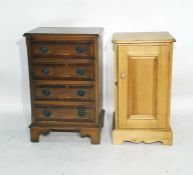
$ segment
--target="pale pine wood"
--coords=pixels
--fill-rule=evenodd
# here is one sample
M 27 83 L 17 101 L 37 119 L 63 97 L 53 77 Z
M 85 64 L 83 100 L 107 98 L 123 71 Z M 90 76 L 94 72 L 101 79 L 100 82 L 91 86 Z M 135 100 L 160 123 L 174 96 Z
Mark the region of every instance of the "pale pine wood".
M 168 86 L 168 75 L 161 76 L 168 73 L 167 66 L 168 57 L 165 57 L 164 54 L 168 54 L 167 48 L 161 50 L 161 48 L 166 46 L 149 46 L 143 45 L 141 46 L 121 46 L 119 50 L 119 59 L 119 66 L 118 70 L 119 78 L 118 88 L 119 94 L 119 108 L 123 109 L 119 111 L 119 115 L 121 119 L 120 123 L 120 127 L 125 128 L 155 128 L 159 125 L 160 128 L 164 128 L 166 125 L 165 121 L 164 117 L 167 109 L 165 104 L 166 100 L 161 99 L 167 97 L 164 86 Z M 123 80 L 121 76 L 123 72 L 125 74 L 125 78 Z M 133 120 L 134 118 L 137 119 L 139 120 Z M 162 123 L 161 120 L 164 120 Z
M 115 46 L 114 44 L 114 73 L 115 87 L 114 96 L 115 94 L 115 102 L 114 100 L 115 104 L 115 111 L 114 116 L 115 114 L 114 120 L 117 120 L 115 121 L 117 122 L 114 121 L 114 124 L 118 124 L 118 120 L 116 119 L 118 119 L 117 114 L 118 116 L 118 85 L 117 87 L 118 79 L 118 74 L 117 74 L 118 72 L 117 67 L 118 69 L 117 64 L 118 66 L 118 58 L 117 54 L 118 50 L 118 46 Z
M 120 144 L 126 141 L 137 143 L 143 142 L 146 143 L 160 142 L 164 144 L 165 145 L 172 145 L 173 135 L 172 131 L 169 127 L 169 129 L 166 130 L 166 129 L 129 129 L 126 130 L 122 129 L 114 129 L 113 132 L 113 144 Z
M 172 144 L 172 133 L 169 122 L 170 108 L 171 84 L 171 77 L 172 45 L 171 41 L 176 41 L 168 33 L 164 32 L 165 33 L 139 33 L 139 37 L 135 34 L 115 34 L 113 40 L 115 43 L 114 45 L 115 55 L 115 114 L 113 136 L 113 143 L 117 143 L 125 141 L 132 141 L 133 135 L 137 142 L 143 141 L 147 143 L 158 141 L 168 144 Z M 143 43 L 133 44 L 136 38 Z M 126 44 L 121 44 L 123 40 Z M 120 42 L 115 42 L 119 40 Z
M 154 43 L 171 42 L 175 42 L 176 40 L 167 32 L 128 32 L 130 33 L 124 32 L 126 33 L 115 33 L 113 36 L 113 43 L 127 43 L 125 44 L 132 43 Z
M 142 118 L 144 118 L 146 115 L 149 120 L 150 118 L 155 119 L 155 110 L 156 92 L 156 57 L 146 57 L 148 58 L 140 57 L 130 57 L 128 61 L 129 66 L 128 69 L 128 89 L 128 97 L 126 98 L 130 98 L 130 100 L 128 104 L 128 110 L 129 118 L 138 117 L 140 120 L 140 114 L 144 114 Z M 143 58 L 145 59 L 140 59 Z
M 172 78 L 172 63 L 173 49 L 173 44 L 170 44 L 169 48 L 170 46 L 170 50 L 169 65 L 170 65 L 169 70 L 170 70 L 169 75 L 169 88 L 170 86 L 168 94 L 169 99 L 168 104 L 168 114 L 166 115 L 170 115 L 170 111 L 171 107 L 170 109 L 171 105 L 171 92 L 172 84 L 171 86 Z M 167 117 L 167 128 L 170 124 L 170 117 Z

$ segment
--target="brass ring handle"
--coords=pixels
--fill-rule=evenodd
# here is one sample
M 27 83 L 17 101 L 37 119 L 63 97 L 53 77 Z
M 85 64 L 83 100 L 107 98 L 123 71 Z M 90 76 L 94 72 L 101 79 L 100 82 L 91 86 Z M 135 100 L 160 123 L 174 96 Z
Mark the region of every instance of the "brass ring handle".
M 125 79 L 126 78 L 126 74 L 125 73 L 121 73 L 120 76 L 121 79 Z

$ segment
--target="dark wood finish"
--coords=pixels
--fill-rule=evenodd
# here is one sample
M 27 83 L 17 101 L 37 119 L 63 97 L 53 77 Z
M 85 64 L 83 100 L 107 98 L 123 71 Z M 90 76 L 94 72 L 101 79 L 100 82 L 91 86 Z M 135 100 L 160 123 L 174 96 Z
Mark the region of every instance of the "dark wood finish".
M 24 34 L 26 38 L 28 53 L 29 72 L 30 80 L 31 103 L 32 113 L 32 122 L 30 126 L 31 138 L 31 142 L 38 142 L 40 133 L 45 135 L 52 131 L 73 131 L 80 132 L 80 136 L 89 136 L 91 139 L 93 144 L 100 144 L 100 131 L 103 125 L 104 119 L 104 111 L 102 108 L 102 64 L 101 57 L 102 59 L 101 49 L 102 51 L 101 40 L 102 28 L 38 28 Z
M 33 109 L 35 113 L 36 121 L 73 121 L 83 122 L 86 121 L 94 121 L 95 109 L 95 107 L 93 106 L 54 106 L 40 106 L 42 107 L 36 106 L 38 107 L 34 107 Z
M 53 85 L 38 85 L 40 86 L 35 86 L 34 89 L 35 100 L 44 100 L 42 101 L 49 100 L 58 100 L 75 101 L 94 101 L 95 98 L 94 95 L 95 94 L 94 87 L 93 85 L 57 85 L 59 86 Z
M 95 144 L 99 144 L 100 142 L 100 128 L 84 128 L 80 130 L 80 134 L 82 138 L 83 137 L 89 136 L 91 138 L 92 142 L 90 143 Z
M 94 65 L 92 64 L 81 64 L 83 63 L 77 64 L 67 64 L 69 65 L 61 64 L 56 64 L 55 66 L 54 62 L 51 66 L 50 63 L 48 66 L 45 62 L 45 64 L 37 65 L 32 65 L 33 69 L 32 76 L 33 74 L 33 79 L 52 79 L 54 80 L 59 79 L 84 80 L 94 80 L 95 75 L 94 74 Z
M 32 56 L 35 57 L 48 57 L 73 56 L 73 55 L 78 56 L 93 56 L 93 43 L 89 42 L 75 42 L 63 41 L 65 42 L 57 41 L 58 42 L 49 41 L 45 42 L 32 42 Z
M 56 35 L 87 35 L 92 37 L 94 35 L 101 35 L 103 31 L 103 28 L 99 27 L 39 27 L 24 34 L 24 36 L 26 36 L 30 35 L 30 36 L 34 35 L 38 36 L 36 35 L 48 35 L 46 34 L 53 35 L 51 34 Z
M 33 142 L 38 142 L 39 140 L 39 135 L 41 134 L 46 135 L 51 131 L 49 129 L 45 128 L 36 127 L 32 127 L 30 128 L 31 140 Z

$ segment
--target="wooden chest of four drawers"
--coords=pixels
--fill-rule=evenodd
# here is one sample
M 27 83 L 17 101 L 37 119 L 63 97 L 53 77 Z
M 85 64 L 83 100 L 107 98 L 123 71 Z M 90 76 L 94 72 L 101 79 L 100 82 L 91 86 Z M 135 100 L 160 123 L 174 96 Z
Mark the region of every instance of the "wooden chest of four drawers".
M 104 111 L 102 108 L 102 71 L 101 36 L 103 29 L 101 28 L 38 28 L 24 34 L 26 38 L 28 53 L 31 98 L 32 118 L 32 124 L 30 125 L 31 137 L 31 142 L 38 142 L 40 134 L 46 134 L 52 131 L 79 131 L 81 136 L 90 136 L 94 145 L 100 143 L 100 130 L 103 125 Z

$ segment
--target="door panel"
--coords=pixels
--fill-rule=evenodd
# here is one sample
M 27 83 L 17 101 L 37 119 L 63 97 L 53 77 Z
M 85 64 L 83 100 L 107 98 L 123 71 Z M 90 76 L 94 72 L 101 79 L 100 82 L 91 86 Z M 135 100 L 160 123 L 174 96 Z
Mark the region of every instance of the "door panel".
M 168 88 L 168 58 L 169 54 L 167 46 L 119 46 L 118 58 L 119 62 L 118 73 L 118 93 L 119 117 L 119 128 L 166 128 L 167 107 L 167 103 L 168 91 L 166 91 Z
M 128 98 L 130 99 L 127 107 L 129 116 L 127 116 L 131 119 L 142 119 L 146 118 L 151 119 L 155 119 L 155 110 L 156 90 L 156 84 L 157 66 L 156 57 L 128 57 Z

